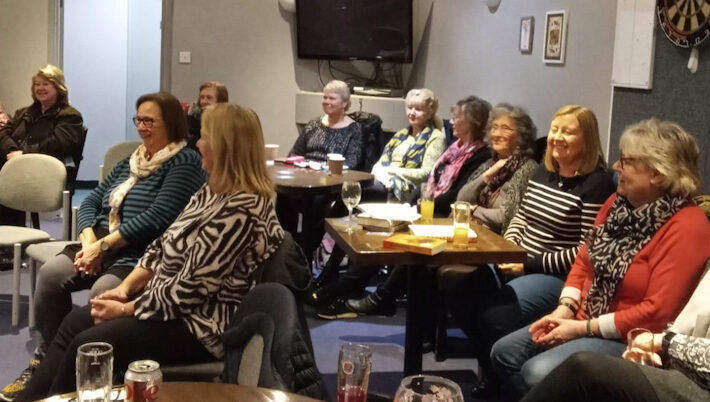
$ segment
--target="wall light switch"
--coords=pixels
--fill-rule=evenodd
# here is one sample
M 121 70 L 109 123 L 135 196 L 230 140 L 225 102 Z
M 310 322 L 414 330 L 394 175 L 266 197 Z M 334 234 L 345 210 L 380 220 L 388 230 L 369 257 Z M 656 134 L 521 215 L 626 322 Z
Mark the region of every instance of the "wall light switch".
M 179 63 L 183 64 L 187 64 L 191 63 L 191 52 L 189 51 L 180 51 L 179 54 Z

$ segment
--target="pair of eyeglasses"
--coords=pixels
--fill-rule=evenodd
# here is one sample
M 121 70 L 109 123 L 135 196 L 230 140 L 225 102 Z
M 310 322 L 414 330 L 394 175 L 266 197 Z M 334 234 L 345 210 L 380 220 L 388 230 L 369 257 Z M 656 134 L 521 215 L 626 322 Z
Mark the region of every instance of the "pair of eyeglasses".
M 147 128 L 151 128 L 154 125 L 155 121 L 153 118 L 143 118 L 136 116 L 135 115 L 132 119 L 133 122 L 136 127 L 139 127 L 141 123 Z
M 492 124 L 490 127 L 490 131 L 499 131 L 499 130 L 504 133 L 509 134 L 513 133 L 516 130 L 506 125 L 502 125 Z

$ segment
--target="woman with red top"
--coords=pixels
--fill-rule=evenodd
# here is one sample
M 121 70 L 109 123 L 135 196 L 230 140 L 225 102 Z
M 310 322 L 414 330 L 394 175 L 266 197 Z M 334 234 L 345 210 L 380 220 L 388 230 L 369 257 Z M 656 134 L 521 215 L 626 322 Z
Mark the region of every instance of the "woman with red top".
M 609 198 L 597 215 L 595 225 L 577 256 L 560 296 L 559 305 L 553 312 L 496 342 L 491 353 L 492 363 L 499 376 L 522 394 L 542 380 L 550 371 L 575 352 L 587 351 L 620 356 L 626 347 L 623 342 L 629 330 L 640 326 L 659 333 L 678 314 L 698 282 L 705 262 L 710 256 L 710 225 L 704 214 L 690 199 L 698 187 L 698 147 L 693 137 L 676 124 L 652 119 L 627 127 L 620 140 L 621 158 L 613 165 L 619 176 L 617 192 Z

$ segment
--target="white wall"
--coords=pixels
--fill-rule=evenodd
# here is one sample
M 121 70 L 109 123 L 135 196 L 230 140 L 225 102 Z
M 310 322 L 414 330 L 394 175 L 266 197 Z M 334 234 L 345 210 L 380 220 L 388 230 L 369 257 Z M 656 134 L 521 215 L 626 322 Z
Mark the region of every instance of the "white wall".
M 31 78 L 37 70 L 48 63 L 49 9 L 49 0 L 0 0 L 0 56 L 0 98 L 7 110 L 12 115 L 16 109 L 32 104 L 31 91 Z
M 102 162 L 106 150 L 116 143 L 139 138 L 130 119 L 135 113 L 135 100 L 142 94 L 157 91 L 159 87 L 160 55 L 160 26 L 161 0 L 106 0 L 102 1 L 86 0 L 64 0 L 64 70 L 71 96 L 72 105 L 80 111 L 89 130 L 84 150 L 84 156 L 77 180 L 96 180 L 98 167 Z
M 434 0 L 431 22 L 411 71 L 410 85 L 430 87 L 439 95 L 442 117 L 448 117 L 448 109 L 455 101 L 470 94 L 476 94 L 494 103 L 505 101 L 527 107 L 539 130 L 539 135 L 546 135 L 550 117 L 559 106 L 572 103 L 587 106 L 595 112 L 599 120 L 603 144 L 607 144 L 611 93 L 611 80 L 616 1 L 550 0 L 503 0 L 498 10 L 492 15 L 480 0 Z M 195 100 L 199 83 L 208 80 L 221 80 L 230 90 L 230 101 L 250 106 L 261 116 L 267 141 L 279 143 L 283 149 L 289 149 L 296 137 L 294 100 L 296 90 L 320 90 L 315 61 L 296 59 L 294 16 L 279 9 L 277 1 L 249 0 L 213 0 L 206 4 L 188 0 L 174 0 L 174 6 L 171 90 L 183 100 Z M 568 9 L 569 23 L 566 64 L 562 66 L 544 65 L 541 59 L 545 10 Z M 521 55 L 518 46 L 520 17 L 535 16 L 533 54 Z M 179 50 L 192 50 L 192 64 L 177 64 Z
M 597 116 L 604 150 L 608 141 L 611 89 L 611 78 L 616 9 L 616 1 L 552 0 L 503 0 L 495 13 L 491 14 L 482 1 L 460 0 L 435 0 L 429 36 L 422 45 L 425 54 L 421 54 L 415 66 L 414 86 L 428 86 L 439 95 L 443 115 L 448 115 L 448 106 L 470 94 L 475 94 L 493 103 L 504 101 L 526 107 L 537 126 L 539 136 L 546 136 L 551 116 L 557 108 L 566 104 L 580 104 L 593 110 Z M 545 11 L 567 9 L 569 21 L 566 52 L 566 62 L 563 66 L 544 64 L 542 58 L 544 35 Z M 520 17 L 535 16 L 532 54 L 521 54 L 518 50 Z

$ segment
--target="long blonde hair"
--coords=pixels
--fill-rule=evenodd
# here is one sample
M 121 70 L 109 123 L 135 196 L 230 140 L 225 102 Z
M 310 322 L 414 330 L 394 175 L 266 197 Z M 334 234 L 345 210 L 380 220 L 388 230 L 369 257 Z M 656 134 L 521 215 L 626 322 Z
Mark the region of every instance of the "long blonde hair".
M 223 103 L 219 103 L 206 108 L 202 116 L 202 137 L 210 143 L 214 160 L 208 183 L 213 192 L 220 193 L 227 193 L 240 189 L 266 197 L 274 197 L 273 185 L 267 172 L 262 128 L 258 116 L 253 110 L 236 105 Z

